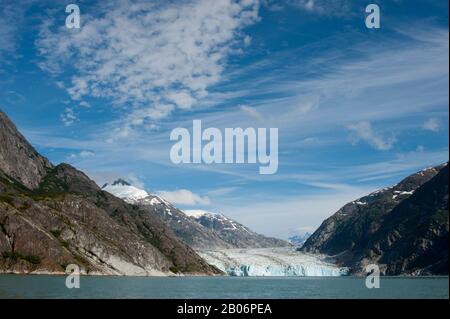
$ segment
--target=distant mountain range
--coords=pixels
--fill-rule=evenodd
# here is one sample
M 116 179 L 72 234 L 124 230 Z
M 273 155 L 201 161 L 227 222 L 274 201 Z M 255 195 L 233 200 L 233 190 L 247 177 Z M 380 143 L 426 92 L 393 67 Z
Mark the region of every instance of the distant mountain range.
M 159 196 L 153 195 L 144 190 L 131 185 L 123 179 L 119 179 L 110 184 L 103 185 L 102 189 L 124 200 L 129 203 L 137 206 L 162 220 L 168 227 L 172 229 L 176 236 L 190 246 L 197 250 L 205 250 L 231 248 L 255 248 L 278 247 L 290 246 L 289 242 L 283 240 L 267 237 L 256 233 L 237 222 L 221 214 L 197 210 L 192 210 L 182 211 L 177 208 Z
M 364 273 L 365 266 L 372 263 L 378 264 L 385 275 L 415 275 L 448 274 L 448 247 L 449 221 L 448 198 L 448 163 L 439 166 L 423 170 L 406 178 L 396 185 L 378 191 L 347 204 L 323 223 L 306 242 L 300 250 L 305 252 L 322 253 L 334 256 L 341 265 L 350 266 L 352 273 Z
M 177 238 L 173 231 L 157 218 L 138 206 L 130 204 L 102 190 L 83 173 L 66 164 L 53 165 L 30 145 L 4 113 L 0 111 L 0 272 L 29 273 L 63 273 L 67 264 L 78 264 L 88 274 L 137 275 L 167 275 L 179 273 L 200 274 L 208 275 L 221 273 L 218 269 L 208 264 L 192 249 Z
M 289 242 L 296 246 L 301 247 L 311 235 L 311 233 L 307 232 L 305 233 L 300 235 L 296 235 L 288 238 Z

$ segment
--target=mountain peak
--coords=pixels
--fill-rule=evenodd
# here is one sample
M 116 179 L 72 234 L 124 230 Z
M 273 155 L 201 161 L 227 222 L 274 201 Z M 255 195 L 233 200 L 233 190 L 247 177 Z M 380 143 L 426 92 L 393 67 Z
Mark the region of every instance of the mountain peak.
M 123 179 L 119 178 L 119 179 L 113 182 L 112 185 L 113 186 L 119 185 L 126 186 L 131 186 L 131 184 L 127 182 Z
M 102 188 L 104 190 L 114 195 L 115 196 L 125 200 L 125 201 L 133 203 L 136 201 L 143 199 L 149 196 L 148 192 L 132 185 L 121 178 L 119 178 L 111 184 L 106 183 Z

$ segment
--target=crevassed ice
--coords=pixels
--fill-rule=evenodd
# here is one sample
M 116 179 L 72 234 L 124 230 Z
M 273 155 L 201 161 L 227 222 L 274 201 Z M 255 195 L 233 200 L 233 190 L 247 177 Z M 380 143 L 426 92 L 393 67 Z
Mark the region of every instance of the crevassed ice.
M 347 271 L 336 267 L 331 267 L 325 266 L 321 264 L 306 264 L 304 265 L 287 265 L 277 266 L 273 265 L 269 266 L 253 265 L 241 265 L 238 267 L 230 267 L 224 270 L 229 276 L 339 276 L 346 275 Z
M 199 252 L 199 254 L 211 264 L 217 267 L 231 276 L 340 276 L 348 274 L 348 268 L 341 268 L 325 260 L 324 256 L 307 254 L 301 253 L 292 248 L 281 248 L 237 249 L 229 249 Z

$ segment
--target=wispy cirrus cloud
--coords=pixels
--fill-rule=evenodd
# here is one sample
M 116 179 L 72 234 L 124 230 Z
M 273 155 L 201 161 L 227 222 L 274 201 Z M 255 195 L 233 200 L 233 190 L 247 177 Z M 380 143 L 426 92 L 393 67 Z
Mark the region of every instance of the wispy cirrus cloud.
M 378 150 L 384 151 L 388 150 L 392 148 L 396 140 L 394 137 L 384 137 L 379 133 L 374 130 L 370 122 L 366 121 L 362 121 L 360 122 L 348 125 L 347 128 L 353 133 L 351 137 L 354 145 L 360 141 L 364 141 L 373 147 Z
M 89 158 L 95 156 L 95 153 L 91 151 L 85 150 L 83 150 L 78 153 L 72 153 L 69 157 L 70 160 L 79 159 L 77 158 L 84 159 Z
M 253 107 L 246 105 L 241 105 L 240 107 L 241 111 L 242 111 L 248 115 L 249 116 L 253 118 L 258 120 L 262 120 L 263 119 L 263 115 L 259 112 Z
M 239 52 L 239 47 L 249 42 L 242 28 L 258 21 L 259 0 L 218 0 L 214 1 L 202 0 L 163 2 L 157 3 L 138 0 L 140 1 L 115 1 L 102 5 L 101 14 L 92 15 L 84 12 L 82 27 L 78 30 L 70 30 L 62 26 L 56 27 L 51 19 L 44 23 L 36 44 L 43 59 L 40 64 L 41 68 L 55 74 L 61 74 L 66 66 L 72 66 L 74 73 L 69 83 L 65 83 L 68 92 L 75 101 L 87 96 L 105 98 L 117 105 L 134 108 L 126 123 L 129 127 L 142 125 L 149 121 L 159 120 L 168 116 L 176 109 L 191 109 L 198 100 L 208 95 L 208 87 L 220 81 L 228 56 Z
M 0 4 L 0 65 L 6 63 L 10 63 L 10 58 L 17 58 L 17 51 L 21 37 L 21 31 L 23 24 L 25 13 L 27 9 L 34 0 L 18 0 L 16 1 L 2 1 Z

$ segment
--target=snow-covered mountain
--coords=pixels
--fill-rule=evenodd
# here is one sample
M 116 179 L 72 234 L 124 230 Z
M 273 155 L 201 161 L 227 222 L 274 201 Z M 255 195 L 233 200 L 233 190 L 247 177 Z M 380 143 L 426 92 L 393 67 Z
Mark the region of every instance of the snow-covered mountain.
M 189 216 L 194 219 L 200 224 L 216 233 L 223 240 L 237 248 L 253 248 L 276 247 L 283 247 L 291 245 L 286 241 L 274 238 L 264 236 L 255 232 L 243 225 L 232 219 L 231 219 L 220 213 L 215 213 L 202 210 L 186 210 L 185 213 Z
M 114 181 L 111 185 L 107 183 L 101 188 L 110 193 L 115 195 L 115 196 L 126 200 L 127 202 L 132 203 L 144 199 L 150 195 L 149 193 L 130 184 L 123 179 L 119 179 Z
M 196 250 L 232 248 L 243 248 L 274 247 L 289 246 L 289 242 L 273 238 L 269 238 L 254 232 L 239 223 L 220 214 L 197 210 L 190 210 L 183 212 L 164 199 L 134 186 L 122 179 L 120 179 L 110 184 L 105 184 L 102 189 L 122 199 L 131 204 L 137 205 L 158 217 L 167 225 L 171 228 L 175 235 Z
M 213 232 L 207 229 L 178 209 L 161 197 L 151 194 L 146 191 L 131 185 L 123 179 L 119 179 L 111 184 L 105 184 L 103 187 L 104 190 L 122 199 L 131 204 L 136 205 L 147 211 L 160 219 L 174 232 L 177 237 L 193 248 L 198 250 L 205 249 L 228 248 L 232 248 L 233 246 L 225 242 Z

